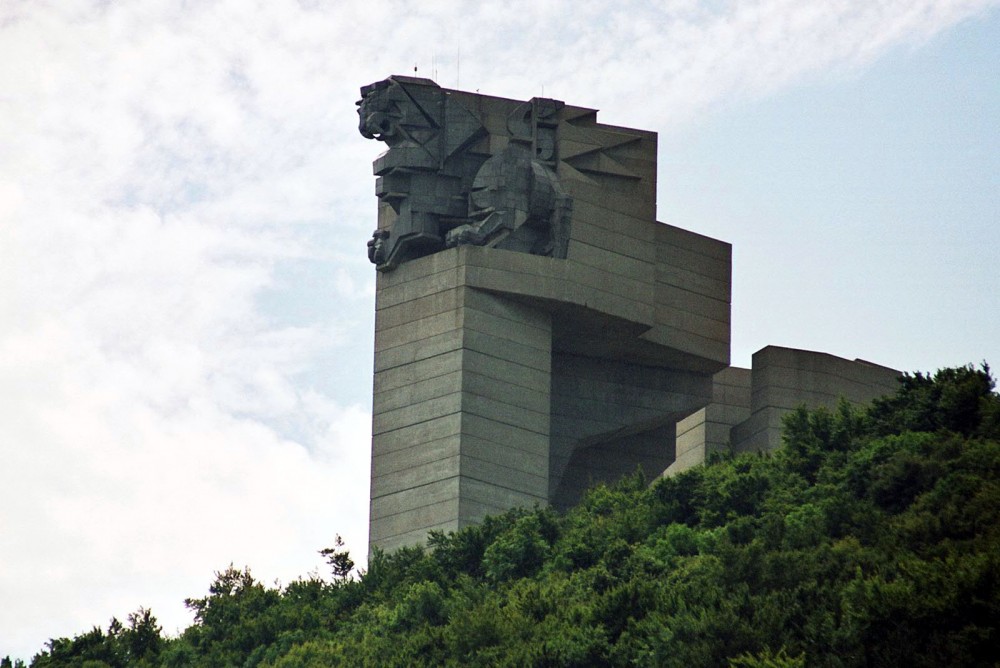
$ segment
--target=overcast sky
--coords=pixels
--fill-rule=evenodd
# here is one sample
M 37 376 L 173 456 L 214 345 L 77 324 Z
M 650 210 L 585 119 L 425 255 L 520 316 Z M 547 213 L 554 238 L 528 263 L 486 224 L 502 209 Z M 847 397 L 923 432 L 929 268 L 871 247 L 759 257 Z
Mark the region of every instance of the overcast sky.
M 599 121 L 660 132 L 658 219 L 734 243 L 733 363 L 748 366 L 752 352 L 768 344 L 802 347 L 916 371 L 1000 359 L 1000 10 L 991 0 L 663 1 L 506 0 L 502 2 L 407 1 L 47 2 L 0 0 L 0 653 L 29 658 L 49 637 L 70 636 L 146 605 L 171 633 L 192 621 L 181 601 L 205 594 L 216 570 L 246 564 L 266 583 L 326 571 L 317 552 L 341 533 L 359 561 L 366 552 L 374 273 L 364 251 L 376 218 L 370 162 L 382 148 L 356 133 L 358 87 L 397 73 L 435 77 L 442 86 L 522 99 L 540 95 L 600 109 Z

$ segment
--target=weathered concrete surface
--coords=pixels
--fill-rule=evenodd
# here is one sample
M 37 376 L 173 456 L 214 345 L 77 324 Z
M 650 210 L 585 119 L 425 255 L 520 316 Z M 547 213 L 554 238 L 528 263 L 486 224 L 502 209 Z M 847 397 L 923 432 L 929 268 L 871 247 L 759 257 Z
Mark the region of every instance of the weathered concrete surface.
M 471 142 L 447 160 L 483 164 L 491 156 L 530 135 L 532 149 L 557 177 L 559 191 L 572 202 L 565 257 L 523 251 L 525 246 L 456 245 L 420 246 L 420 254 L 404 249 L 382 267 L 377 279 L 371 499 L 371 545 L 386 549 L 422 542 L 430 529 L 453 530 L 514 506 L 553 503 L 562 507 L 575 501 L 590 482 L 614 479 L 641 466 L 652 478 L 674 459 L 674 422 L 712 400 L 712 376 L 729 362 L 730 245 L 655 221 L 656 133 L 598 124 L 595 110 L 559 104 L 548 110 L 541 126 L 524 129 L 525 102 L 444 90 L 448 107 L 469 110 L 462 123 L 480 126 Z M 379 229 L 392 230 L 406 207 L 393 205 L 389 181 L 380 180 Z M 436 235 L 447 237 L 448 215 L 435 213 Z M 424 212 L 443 211 L 454 202 L 426 202 Z M 393 159 L 382 157 L 375 164 L 382 174 Z M 402 226 L 412 235 L 416 218 Z
M 370 541 L 386 549 L 422 540 L 429 529 L 453 530 L 516 505 L 547 503 L 549 415 L 550 317 L 547 312 L 475 289 L 461 279 L 460 251 L 427 256 L 379 278 L 380 307 L 376 313 L 376 366 L 374 386 Z
M 656 133 L 597 123 L 597 111 L 540 98 L 518 101 L 442 89 L 429 80 L 398 76 L 367 88 L 359 108 L 361 133 L 384 141 L 390 149 L 374 162 L 379 224 L 368 252 L 377 269 L 370 546 L 388 550 L 424 542 L 430 530 L 454 530 L 518 505 L 571 505 L 589 485 L 641 469 L 649 476 L 673 474 L 704 462 L 712 452 L 770 450 L 780 446 L 781 417 L 800 404 L 833 407 L 841 397 L 858 403 L 895 390 L 898 371 L 816 352 L 769 346 L 755 353 L 751 369 L 730 368 L 731 246 L 726 243 L 656 221 Z
M 727 368 L 713 377 L 713 394 L 711 403 L 678 421 L 675 438 L 676 458 L 664 471 L 662 475 L 672 475 L 703 463 L 712 452 L 771 451 L 781 446 L 782 418 L 798 406 L 834 408 L 842 398 L 854 404 L 866 403 L 877 397 L 895 392 L 898 386 L 899 371 L 861 360 L 849 360 L 824 353 L 768 345 L 753 355 L 752 369 Z
M 731 435 L 732 445 L 735 452 L 773 450 L 781 445 L 781 419 L 801 404 L 811 408 L 823 406 L 833 409 L 842 398 L 855 404 L 866 403 L 877 397 L 895 392 L 898 388 L 899 371 L 862 360 L 849 360 L 825 353 L 773 346 L 767 346 L 752 356 L 751 413 L 748 419 L 733 427 Z
M 714 452 L 729 452 L 731 428 L 748 419 L 751 413 L 751 370 L 737 367 L 730 367 L 714 374 L 712 401 L 708 405 L 677 422 L 675 434 L 675 460 L 664 470 L 664 475 L 671 475 L 701 464 Z
M 524 102 L 442 89 L 427 79 L 396 77 L 367 88 L 359 108 L 361 133 L 384 141 L 391 149 L 377 159 L 378 230 L 368 248 L 377 269 L 370 546 L 388 550 L 425 541 L 428 531 L 457 529 L 518 505 L 571 505 L 589 485 L 641 469 L 649 476 L 673 474 L 704 462 L 712 452 L 770 450 L 780 446 L 781 418 L 800 404 L 833 407 L 842 397 L 857 404 L 896 390 L 898 371 L 821 353 L 770 346 L 753 355 L 752 369 L 729 368 L 731 247 L 726 243 L 656 221 L 656 133 L 597 123 L 597 111 L 540 98 Z

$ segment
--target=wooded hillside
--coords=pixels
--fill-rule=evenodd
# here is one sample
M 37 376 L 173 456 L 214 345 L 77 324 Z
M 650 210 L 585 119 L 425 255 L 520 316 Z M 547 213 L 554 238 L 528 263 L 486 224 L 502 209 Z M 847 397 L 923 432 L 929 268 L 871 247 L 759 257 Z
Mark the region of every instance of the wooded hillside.
M 70 639 L 56 639 L 30 663 L 34 667 L 175 666 L 575 666 L 996 666 L 1000 657 L 1000 403 L 986 366 L 905 376 L 898 394 L 864 409 L 798 410 L 786 419 L 784 448 L 773 454 L 725 458 L 651 485 L 637 477 L 591 490 L 580 505 L 563 516 L 547 509 L 516 510 L 451 535 L 433 535 L 430 552 L 414 548 L 372 556 L 367 572 L 352 577 L 350 557 L 339 545 L 324 551 L 333 571 L 329 579 L 306 578 L 279 589 L 259 584 L 248 571 L 231 568 L 217 574 L 207 596 L 186 600 L 197 621 L 177 638 L 165 638 L 148 610 Z

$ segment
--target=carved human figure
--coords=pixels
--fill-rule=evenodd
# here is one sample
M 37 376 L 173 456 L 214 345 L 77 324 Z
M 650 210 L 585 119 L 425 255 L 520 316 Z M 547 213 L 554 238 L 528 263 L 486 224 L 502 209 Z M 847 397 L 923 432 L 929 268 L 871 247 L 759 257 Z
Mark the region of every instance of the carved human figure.
M 470 222 L 452 229 L 446 236 L 446 245 L 474 244 L 542 255 L 566 256 L 571 200 L 563 191 L 555 174 L 540 162 L 532 159 L 526 148 L 516 145 L 511 145 L 485 162 L 476 175 L 469 196 Z
M 389 148 L 372 164 L 376 179 L 376 195 L 397 214 L 390 228 L 377 230 L 368 244 L 368 257 L 380 271 L 390 271 L 403 262 L 459 244 L 475 244 L 565 258 L 569 235 L 570 199 L 563 191 L 551 166 L 556 152 L 554 130 L 548 130 L 562 103 L 550 99 L 516 105 L 516 121 L 503 149 L 492 156 L 482 149 L 480 140 L 489 136 L 481 121 L 454 96 L 427 79 L 395 76 L 362 88 L 358 109 L 360 134 L 384 142 Z M 542 146 L 544 156 L 533 156 L 529 146 Z M 543 133 L 535 115 L 544 119 Z

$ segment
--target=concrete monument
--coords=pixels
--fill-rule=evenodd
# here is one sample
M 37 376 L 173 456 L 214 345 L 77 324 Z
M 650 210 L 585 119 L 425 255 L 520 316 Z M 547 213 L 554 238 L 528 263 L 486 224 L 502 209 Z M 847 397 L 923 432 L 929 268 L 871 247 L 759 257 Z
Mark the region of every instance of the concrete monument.
M 445 89 L 428 79 L 395 76 L 362 88 L 358 109 L 360 134 L 384 142 L 388 149 L 373 162 L 379 219 L 367 252 L 377 271 L 370 545 L 388 550 L 424 541 L 429 530 L 455 530 L 518 505 L 549 504 L 561 508 L 573 504 L 589 485 L 643 469 L 649 478 L 705 460 L 706 453 L 735 437 L 749 447 L 772 447 L 778 417 L 799 399 L 836 394 L 838 378 L 852 381 L 855 371 L 819 365 L 809 352 L 781 370 L 779 349 L 764 349 L 751 370 L 729 368 L 731 269 L 731 245 L 656 221 L 656 133 L 598 123 L 596 110 L 543 98 L 520 101 Z
M 713 376 L 729 362 L 730 245 L 655 221 L 656 133 L 598 123 L 597 111 L 543 98 L 519 101 L 444 89 L 428 79 L 395 76 L 363 88 L 358 108 L 361 134 L 384 142 L 388 150 L 374 161 L 379 226 L 368 246 L 377 275 L 370 542 L 385 549 L 423 541 L 429 529 L 453 530 L 519 504 L 571 505 L 591 482 L 612 479 L 641 466 L 653 477 L 673 461 L 674 422 L 711 401 Z

